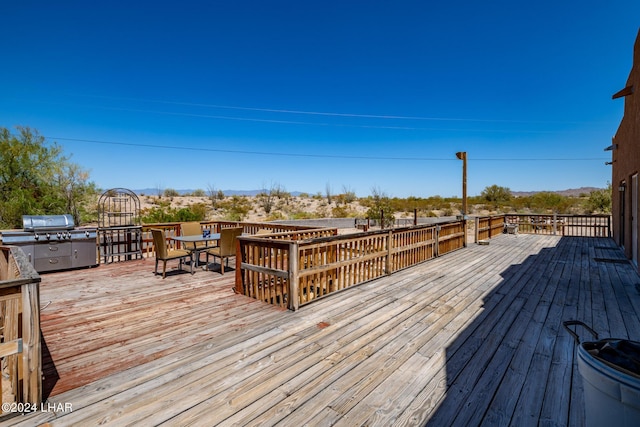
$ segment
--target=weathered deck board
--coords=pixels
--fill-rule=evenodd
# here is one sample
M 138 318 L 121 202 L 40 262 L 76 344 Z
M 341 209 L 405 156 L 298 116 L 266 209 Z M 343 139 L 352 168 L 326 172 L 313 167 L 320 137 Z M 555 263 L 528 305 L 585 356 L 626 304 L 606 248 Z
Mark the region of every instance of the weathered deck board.
M 580 425 L 584 420 L 582 389 L 575 359 L 575 342 L 561 326 L 562 320 L 577 319 L 594 325 L 602 336 L 617 336 L 640 340 L 640 279 L 629 263 L 610 262 L 623 256 L 609 239 L 505 234 L 482 246 L 474 245 L 401 272 L 354 287 L 315 302 L 293 313 L 232 293 L 233 272 L 172 273 L 165 280 L 154 276 L 152 259 L 103 266 L 93 269 L 44 275 L 42 286 L 42 331 L 53 361 L 48 376 L 55 368 L 60 378 L 55 382 L 50 402 L 73 403 L 73 413 L 46 412 L 1 419 L 0 424 L 31 425 L 48 422 L 52 425 L 132 425 L 142 422 L 149 425 L 435 425 Z

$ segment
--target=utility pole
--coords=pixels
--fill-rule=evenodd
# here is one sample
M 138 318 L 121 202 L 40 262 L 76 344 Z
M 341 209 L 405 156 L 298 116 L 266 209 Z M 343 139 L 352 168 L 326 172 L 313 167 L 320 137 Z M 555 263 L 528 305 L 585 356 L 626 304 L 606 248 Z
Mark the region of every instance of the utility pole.
M 458 159 L 463 161 L 463 167 L 462 190 L 462 211 L 463 219 L 466 219 L 468 213 L 467 206 L 467 152 L 456 152 L 456 156 Z

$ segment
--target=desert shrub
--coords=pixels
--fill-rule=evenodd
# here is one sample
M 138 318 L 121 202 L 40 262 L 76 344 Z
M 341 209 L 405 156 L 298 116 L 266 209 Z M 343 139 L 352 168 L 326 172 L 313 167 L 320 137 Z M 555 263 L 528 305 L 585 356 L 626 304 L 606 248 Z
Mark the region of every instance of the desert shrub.
M 165 197 L 170 197 L 168 198 L 180 196 L 177 190 L 170 188 L 166 188 L 163 193 Z
M 357 215 L 356 211 L 348 207 L 348 205 L 341 205 L 334 207 L 331 212 L 332 213 L 332 217 L 337 218 L 343 218 L 356 217 Z
M 374 188 L 370 197 L 371 201 L 371 205 L 366 213 L 367 217 L 377 221 L 380 221 L 383 228 L 392 227 L 395 222 L 394 210 L 392 206 L 389 198 L 385 193 L 378 189 Z
M 588 198 L 585 202 L 585 211 L 589 213 L 611 213 L 612 186 L 609 183 L 606 189 L 595 190 L 590 192 Z
M 225 219 L 233 221 L 242 221 L 246 216 L 251 209 L 252 206 L 250 201 L 245 197 L 235 195 L 230 198 L 220 202 L 218 205 L 224 211 L 224 215 Z
M 168 201 L 164 201 L 151 208 L 141 210 L 141 221 L 146 224 L 156 223 L 175 222 L 198 221 L 203 221 L 206 217 L 207 210 L 205 205 L 200 203 L 180 208 L 173 208 Z
M 267 216 L 266 220 L 269 221 L 283 220 L 287 219 L 284 214 L 280 211 L 273 211 Z
M 189 206 L 189 210 L 197 217 L 194 220 L 202 221 L 205 220 L 207 215 L 208 209 L 207 205 L 203 203 L 196 203 L 194 204 Z
M 175 211 L 173 221 L 179 222 L 196 221 L 202 220 L 204 218 L 200 218 L 199 215 L 188 208 L 180 208 Z
M 304 219 L 310 219 L 317 218 L 317 217 L 314 213 L 305 211 L 297 210 L 289 213 L 289 219 L 295 220 Z
M 343 192 L 340 194 L 336 196 L 336 203 L 350 204 L 351 203 L 355 202 L 357 199 L 356 193 L 348 187 L 347 186 L 343 186 Z
M 553 213 L 551 212 L 561 213 L 565 213 L 569 211 L 572 205 L 572 200 L 568 197 L 563 196 L 559 194 L 551 192 L 539 192 L 530 197 L 530 202 L 529 206 L 536 212 Z
M 196 189 L 190 194 L 194 197 L 206 197 L 206 194 L 204 190 L 202 189 Z
M 325 202 L 324 204 L 319 205 L 315 212 L 313 213 L 313 217 L 318 218 L 325 218 L 330 217 L 330 212 L 328 207 Z
M 256 195 L 256 200 L 259 206 L 263 209 L 266 214 L 270 214 L 275 204 L 275 196 L 270 192 L 264 191 Z

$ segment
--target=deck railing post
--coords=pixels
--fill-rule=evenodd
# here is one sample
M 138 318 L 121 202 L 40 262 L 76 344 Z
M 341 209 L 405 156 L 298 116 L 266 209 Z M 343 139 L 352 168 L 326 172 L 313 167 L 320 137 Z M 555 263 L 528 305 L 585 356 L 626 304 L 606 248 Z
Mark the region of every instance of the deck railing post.
M 557 213 L 555 212 L 554 211 L 553 216 L 552 225 L 553 235 L 557 235 Z
M 236 293 L 245 294 L 247 293 L 244 291 L 243 282 L 242 263 L 244 260 L 242 254 L 243 245 L 241 243 L 240 239 L 236 239 L 236 255 L 235 260 L 236 258 L 235 275 L 235 285 Z
M 386 268 L 386 273 L 387 275 L 391 275 L 393 273 L 391 269 L 392 269 L 392 258 L 393 236 L 393 231 L 394 230 L 390 229 L 387 235 L 387 256 L 385 270 Z
M 464 239 L 463 243 L 463 247 L 467 247 L 467 232 L 468 234 L 467 225 L 467 219 L 463 219 L 462 221 L 463 231 L 463 239 Z
M 39 286 L 41 281 L 40 277 L 29 262 L 21 249 L 17 248 L 3 247 L 1 257 L 6 257 L 7 262 L 0 267 L 4 270 L 0 275 L 3 279 L 2 293 L 5 298 L 5 308 L 2 316 L 4 331 L 3 352 L 13 340 L 18 346 L 10 352 L 6 352 L 4 360 L 11 384 L 11 392 L 16 396 L 16 402 L 38 405 L 42 404 L 42 365 L 40 325 L 40 305 Z
M 22 324 L 23 330 L 23 352 L 22 356 L 24 377 L 23 378 L 23 401 L 39 405 L 42 400 L 42 370 L 41 351 L 40 328 L 40 310 L 39 283 L 33 283 L 22 284 L 23 309 Z
M 292 241 L 289 245 L 289 273 L 288 277 L 289 309 L 293 311 L 298 311 L 300 302 L 299 299 L 298 281 L 299 283 L 298 272 L 299 248 L 297 241 Z
M 479 240 L 479 233 L 480 219 L 479 217 L 475 217 L 475 237 L 474 242 L 477 244 Z M 491 232 L 488 233 L 491 234 Z
M 436 225 L 435 230 L 435 246 L 434 257 L 438 257 L 439 255 L 439 240 L 441 227 L 440 225 Z

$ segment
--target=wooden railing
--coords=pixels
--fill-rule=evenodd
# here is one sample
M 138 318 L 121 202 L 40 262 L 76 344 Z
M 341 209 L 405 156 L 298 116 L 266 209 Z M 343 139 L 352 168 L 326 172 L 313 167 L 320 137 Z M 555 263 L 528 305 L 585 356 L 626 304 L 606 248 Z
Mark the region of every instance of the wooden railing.
M 11 404 L 21 404 L 40 405 L 42 401 L 42 364 L 41 347 L 39 286 L 41 279 L 18 247 L 0 246 L 0 318 L 2 330 L 2 337 L 0 345 L 0 355 L 2 359 L 2 401 L 3 413 L 6 406 L 12 408 Z
M 288 225 L 269 223 L 255 222 L 215 221 L 203 221 L 201 224 L 202 228 L 208 230 L 212 233 L 219 233 L 221 228 L 236 227 L 243 226 L 243 234 L 255 234 L 260 230 L 267 230 L 271 232 L 273 238 L 287 239 L 291 238 L 295 240 L 337 234 L 337 229 L 330 229 L 315 227 Z M 153 240 L 150 230 L 151 228 L 162 229 L 165 233 L 169 247 L 173 247 L 180 248 L 180 243 L 171 239 L 171 236 L 177 236 L 181 234 L 181 222 L 170 222 L 168 223 L 145 224 L 142 228 L 142 251 L 144 257 L 150 257 L 154 256 L 155 252 L 153 245 Z M 317 230 L 322 230 L 319 235 Z
M 475 242 L 492 238 L 504 232 L 505 220 L 505 215 L 495 215 L 497 216 L 475 217 Z
M 273 235 L 245 237 L 239 237 L 236 258 L 236 292 L 273 304 L 295 310 L 301 306 L 324 296 L 404 269 L 465 246 L 465 220 L 433 224 L 324 237 L 309 237 L 301 240 L 292 238 L 282 239 Z
M 555 214 L 504 214 L 495 216 L 479 217 L 475 219 L 475 230 L 476 241 L 492 238 L 502 233 L 506 225 L 517 226 L 517 232 L 524 234 L 540 234 L 585 237 L 611 237 L 611 215 L 577 215 Z

